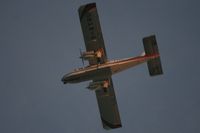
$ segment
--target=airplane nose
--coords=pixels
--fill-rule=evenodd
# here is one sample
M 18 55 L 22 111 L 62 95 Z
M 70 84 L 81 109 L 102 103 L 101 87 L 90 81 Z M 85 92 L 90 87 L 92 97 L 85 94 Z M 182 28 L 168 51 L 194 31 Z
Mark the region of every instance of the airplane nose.
M 64 77 L 60 80 L 63 82 L 64 81 Z
M 65 77 L 64 75 L 63 78 L 60 80 L 65 84 L 66 84 Z

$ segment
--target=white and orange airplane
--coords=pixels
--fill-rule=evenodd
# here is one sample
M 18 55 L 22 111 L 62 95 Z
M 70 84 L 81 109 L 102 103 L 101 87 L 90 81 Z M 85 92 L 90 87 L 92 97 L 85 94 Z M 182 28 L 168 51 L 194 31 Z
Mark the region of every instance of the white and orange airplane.
M 140 64 L 146 62 L 149 70 L 150 75 L 153 76 L 163 74 L 158 48 L 156 40 L 155 35 L 153 35 L 143 38 L 143 42 L 145 51 L 142 55 L 135 57 L 128 58 L 117 60 L 107 60 L 106 52 L 101 30 L 100 25 L 99 19 L 95 3 L 89 3 L 91 4 L 84 5 L 79 8 L 79 15 L 85 43 L 86 48 L 86 52 L 81 52 L 81 56 L 82 60 L 89 60 L 89 66 L 77 69 L 65 75 L 62 79 L 63 84 L 70 83 L 77 83 L 85 81 L 92 81 L 87 88 L 95 91 L 98 103 L 101 118 L 104 129 L 110 129 L 122 127 L 119 113 L 115 94 L 111 76 L 117 73 L 132 67 Z

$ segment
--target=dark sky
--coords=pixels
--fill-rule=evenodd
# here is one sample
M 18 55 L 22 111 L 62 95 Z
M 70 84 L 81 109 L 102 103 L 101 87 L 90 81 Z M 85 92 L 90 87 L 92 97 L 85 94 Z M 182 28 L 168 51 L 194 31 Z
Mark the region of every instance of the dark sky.
M 142 38 L 152 34 L 156 35 L 161 57 L 164 72 L 164 76 L 152 77 L 149 76 L 146 63 L 113 76 L 113 80 L 119 108 L 123 127 L 108 132 L 111 133 L 200 133 L 200 82 L 200 63 L 199 59 L 200 41 L 200 1 L 196 0 L 120 0 L 93 0 L 0 0 L 0 112 L 0 133 L 103 133 L 107 132 L 102 127 L 96 99 L 94 92 L 85 89 L 89 82 L 63 85 L 61 79 L 63 75 L 78 67 L 82 67 L 82 63 L 79 58 L 79 48 L 85 49 L 84 43 L 77 10 L 80 5 L 92 2 L 96 2 L 107 52 L 109 59 L 116 59 L 138 55 L 143 51 Z

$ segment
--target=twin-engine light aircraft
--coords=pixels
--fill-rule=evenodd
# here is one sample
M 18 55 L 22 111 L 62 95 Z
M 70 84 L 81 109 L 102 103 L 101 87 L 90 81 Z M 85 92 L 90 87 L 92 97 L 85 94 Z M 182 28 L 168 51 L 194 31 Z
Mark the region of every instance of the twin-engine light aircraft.
M 63 84 L 70 83 L 77 83 L 90 80 L 93 81 L 89 83 L 88 89 L 95 91 L 98 103 L 101 118 L 104 129 L 110 129 L 122 127 L 119 113 L 113 85 L 111 76 L 116 73 L 120 72 L 129 68 L 140 64 L 146 62 L 151 76 L 158 75 L 163 73 L 161 65 L 159 53 L 156 40 L 155 35 L 150 36 L 143 38 L 144 50 L 146 51 L 142 55 L 135 57 L 128 58 L 119 60 L 113 60 L 109 61 L 107 58 L 106 51 L 101 30 L 100 25 L 99 19 L 95 3 L 91 3 L 86 5 L 81 6 L 78 10 L 82 29 L 83 34 L 86 48 L 86 52 L 81 53 L 81 60 L 89 60 L 89 66 L 77 69 L 70 73 L 65 75 L 62 79 Z

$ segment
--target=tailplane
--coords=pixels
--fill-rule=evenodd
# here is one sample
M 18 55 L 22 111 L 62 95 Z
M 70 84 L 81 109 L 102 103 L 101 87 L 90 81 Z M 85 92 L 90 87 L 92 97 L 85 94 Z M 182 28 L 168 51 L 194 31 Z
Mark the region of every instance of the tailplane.
M 157 44 L 155 35 L 153 35 L 143 38 L 143 42 L 145 53 L 146 55 L 159 54 L 159 52 Z M 160 56 L 156 58 L 148 61 L 147 64 L 150 76 L 153 76 L 163 74 L 162 66 L 161 63 Z

